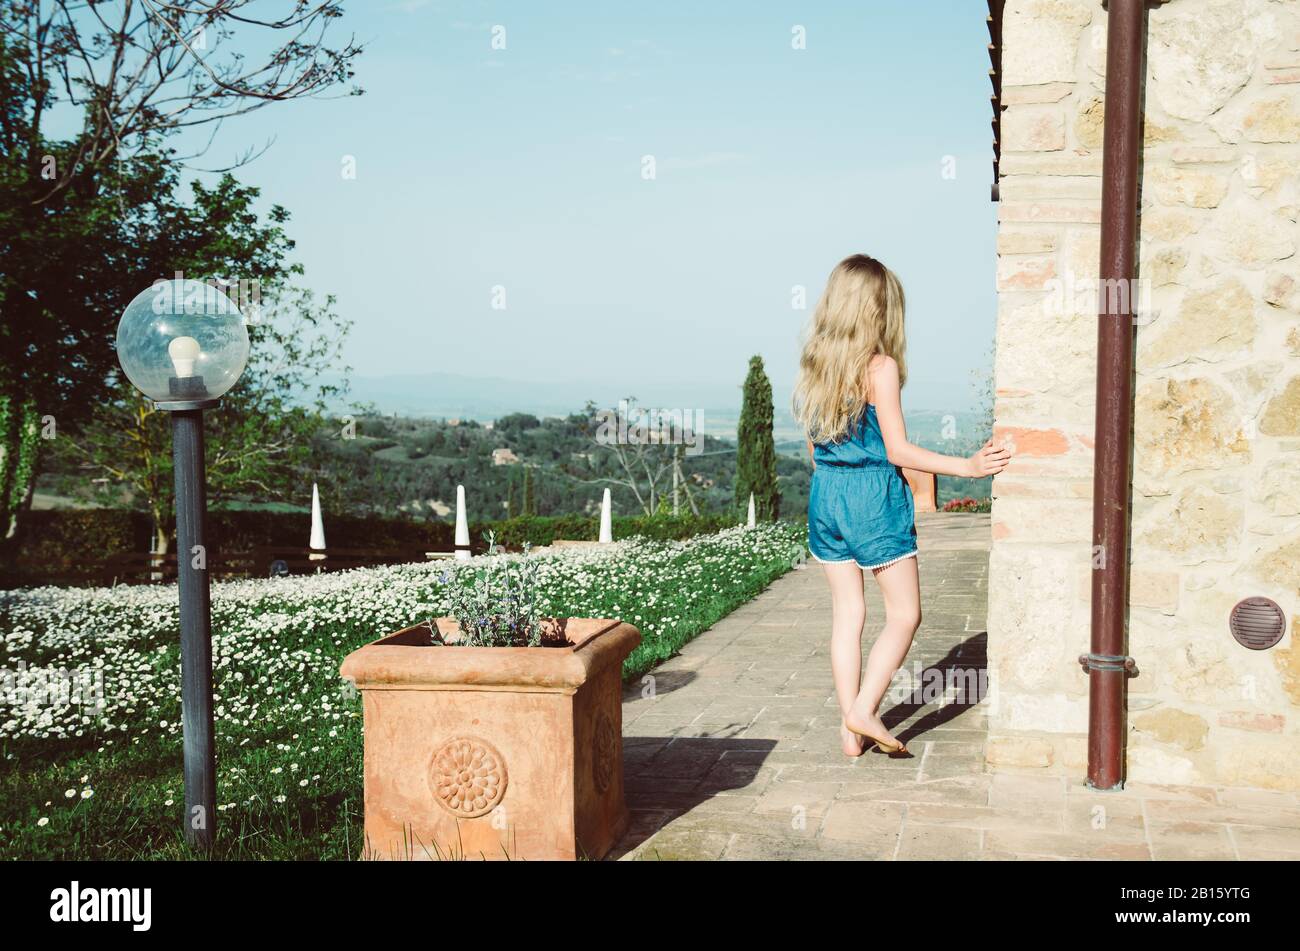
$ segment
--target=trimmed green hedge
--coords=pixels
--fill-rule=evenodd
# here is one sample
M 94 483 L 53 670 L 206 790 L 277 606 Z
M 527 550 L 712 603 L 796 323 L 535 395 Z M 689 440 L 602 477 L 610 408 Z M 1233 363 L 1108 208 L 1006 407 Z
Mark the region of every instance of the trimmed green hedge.
M 0 567 L 0 588 L 49 583 L 70 584 L 98 582 L 100 566 L 108 556 L 121 552 L 150 550 L 151 522 L 145 513 L 105 509 L 32 511 L 23 520 L 16 561 Z M 422 547 L 428 550 L 451 550 L 454 545 L 454 525 L 449 522 L 325 515 L 326 538 L 330 547 L 373 549 Z M 310 517 L 307 513 L 221 510 L 208 513 L 209 546 L 217 551 L 245 551 L 260 546 L 306 546 L 310 529 Z M 470 523 L 471 545 L 476 553 L 487 548 L 487 531 L 494 530 L 498 544 L 515 550 L 527 543 L 537 548 L 560 539 L 597 539 L 599 526 L 598 516 L 567 515 L 550 517 L 524 516 L 499 521 Z M 659 540 L 675 540 L 713 532 L 737 523 L 729 514 L 700 516 L 613 517 L 612 526 L 615 539 L 639 535 Z
M 108 555 L 118 552 L 149 550 L 152 532 L 149 518 L 144 514 L 121 510 L 87 509 L 81 510 L 30 511 L 21 518 L 17 551 L 13 563 L 0 565 L 0 587 L 14 587 L 27 584 L 81 582 L 98 577 L 100 565 Z

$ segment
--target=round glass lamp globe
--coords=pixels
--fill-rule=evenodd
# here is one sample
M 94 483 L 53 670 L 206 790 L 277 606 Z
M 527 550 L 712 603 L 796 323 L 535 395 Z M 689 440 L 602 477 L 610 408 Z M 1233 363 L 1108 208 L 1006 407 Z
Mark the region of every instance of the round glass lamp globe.
M 158 403 L 207 401 L 219 399 L 237 382 L 248 361 L 249 341 L 245 318 L 237 305 L 219 287 L 195 280 L 160 281 L 134 298 L 123 312 L 117 331 L 117 355 L 126 377 L 148 398 Z

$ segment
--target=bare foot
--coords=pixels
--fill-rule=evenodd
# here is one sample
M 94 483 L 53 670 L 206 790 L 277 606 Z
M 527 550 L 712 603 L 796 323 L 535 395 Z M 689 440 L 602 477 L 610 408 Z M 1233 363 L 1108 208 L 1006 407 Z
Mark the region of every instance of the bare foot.
M 843 721 L 840 729 L 842 748 L 843 752 L 850 757 L 860 757 L 865 751 L 865 742 L 863 738 L 846 727 Z
M 880 747 L 884 753 L 907 753 L 906 747 L 889 732 L 877 714 L 864 714 L 855 707 L 844 718 L 844 724 L 848 729 Z

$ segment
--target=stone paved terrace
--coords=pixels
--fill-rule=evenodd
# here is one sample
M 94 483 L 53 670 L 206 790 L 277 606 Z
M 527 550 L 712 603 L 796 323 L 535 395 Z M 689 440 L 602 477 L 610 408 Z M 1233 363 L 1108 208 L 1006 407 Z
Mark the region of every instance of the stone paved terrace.
M 812 562 L 778 580 L 767 591 L 708 630 L 653 672 L 653 698 L 644 683 L 630 685 L 624 699 L 625 768 L 630 830 L 610 857 L 633 859 L 1300 859 L 1300 799 L 1295 794 L 1260 790 L 1130 784 L 1121 792 L 1092 792 L 1079 777 L 994 773 L 984 763 L 986 724 L 983 706 L 943 697 L 886 697 L 883 717 L 914 753 L 909 759 L 870 752 L 854 761 L 841 753 L 828 653 L 830 606 L 822 570 Z M 918 516 L 923 622 L 908 660 L 941 670 L 984 669 L 989 516 L 938 513 Z M 882 616 L 877 589 L 870 582 L 864 656 Z

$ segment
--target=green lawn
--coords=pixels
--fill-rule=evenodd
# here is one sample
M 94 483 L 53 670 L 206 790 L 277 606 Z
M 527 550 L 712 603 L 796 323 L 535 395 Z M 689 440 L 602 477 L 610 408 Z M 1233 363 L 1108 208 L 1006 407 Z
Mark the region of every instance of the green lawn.
M 183 814 L 176 593 L 173 585 L 111 589 L 43 588 L 0 594 L 1 671 L 6 688 L 0 698 L 0 858 L 144 859 L 189 857 L 180 831 Z M 346 859 L 359 855 L 362 823 L 362 733 L 359 703 L 338 676 L 338 664 L 349 651 L 389 632 L 443 613 L 448 586 L 468 582 L 478 563 L 441 563 L 371 569 L 305 578 L 234 582 L 213 587 L 214 672 L 218 755 L 218 859 Z M 628 541 L 611 548 L 540 555 L 542 587 L 552 616 L 618 617 L 639 627 L 645 639 L 625 665 L 625 676 L 636 677 L 764 588 L 804 553 L 804 529 L 778 523 L 753 530 L 734 529 L 681 542 Z M 81 696 L 66 696 L 68 671 Z

